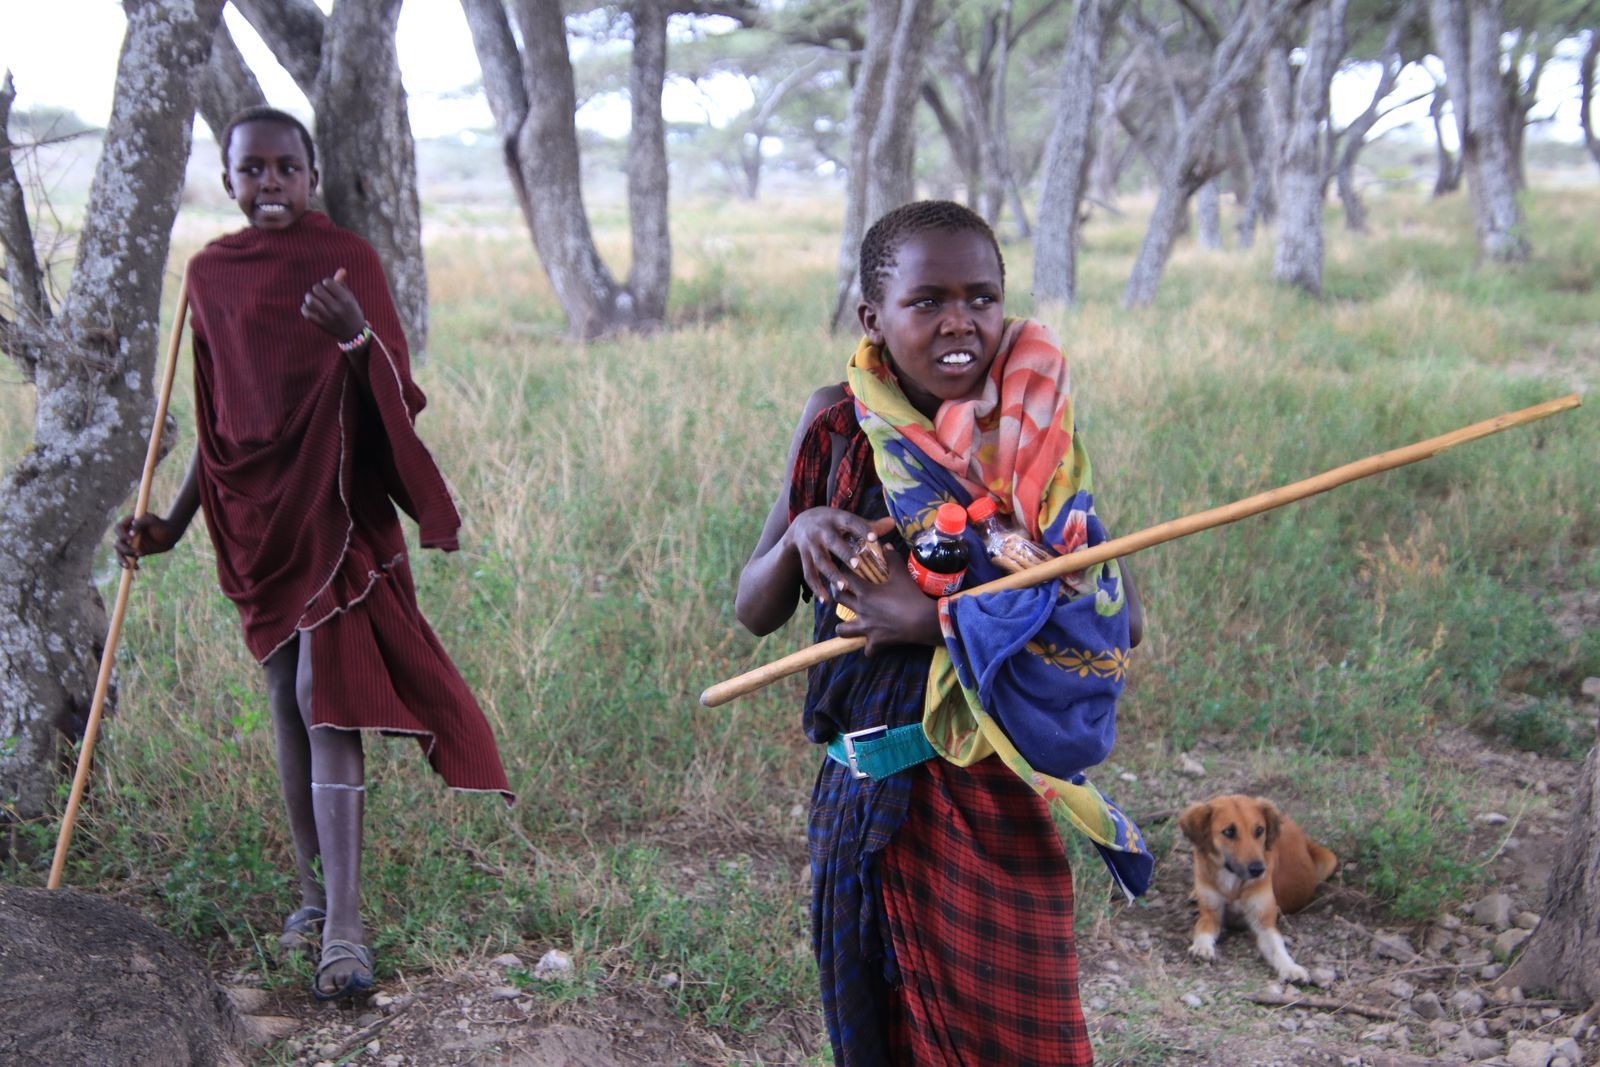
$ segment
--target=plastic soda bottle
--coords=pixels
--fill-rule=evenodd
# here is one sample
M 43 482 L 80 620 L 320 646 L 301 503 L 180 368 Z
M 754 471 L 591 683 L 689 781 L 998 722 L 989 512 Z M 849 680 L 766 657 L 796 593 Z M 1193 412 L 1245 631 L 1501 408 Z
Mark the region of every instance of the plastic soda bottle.
M 990 496 L 981 496 L 967 507 L 966 512 L 989 558 L 1004 571 L 1014 573 L 1048 561 L 1053 555 L 999 515 L 996 501 Z
M 919 535 L 912 545 L 908 565 L 911 575 L 923 592 L 930 596 L 939 597 L 951 595 L 960 588 L 969 562 L 969 551 L 963 536 L 967 526 L 967 512 L 960 504 L 946 503 L 938 507 L 933 528 Z

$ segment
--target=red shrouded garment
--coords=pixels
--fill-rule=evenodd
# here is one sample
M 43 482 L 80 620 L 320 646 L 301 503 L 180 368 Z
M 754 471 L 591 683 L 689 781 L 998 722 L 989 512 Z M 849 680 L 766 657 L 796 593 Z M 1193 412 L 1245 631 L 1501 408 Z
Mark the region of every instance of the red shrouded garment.
M 405 339 L 377 255 L 363 239 L 310 211 L 288 230 L 245 229 L 212 242 L 189 262 L 188 287 L 194 343 L 200 497 L 216 552 L 219 584 L 238 609 L 250 652 L 261 662 L 298 633 L 307 633 L 312 645 L 314 725 L 416 734 L 435 769 L 455 788 L 509 792 L 492 733 L 475 700 L 417 608 L 402 533 L 391 499 L 418 521 L 422 545 L 454 551 L 460 522 L 448 486 L 412 425 L 426 398 L 411 378 Z M 342 267 L 376 337 L 353 368 L 332 337 L 299 313 L 307 290 Z

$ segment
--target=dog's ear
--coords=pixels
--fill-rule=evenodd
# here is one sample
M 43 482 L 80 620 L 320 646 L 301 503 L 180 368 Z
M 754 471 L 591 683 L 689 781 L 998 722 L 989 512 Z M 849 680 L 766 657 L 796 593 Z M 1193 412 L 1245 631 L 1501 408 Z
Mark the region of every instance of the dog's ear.
M 1265 825 L 1265 848 L 1270 849 L 1275 845 L 1280 833 L 1282 816 L 1274 804 L 1265 798 L 1256 796 L 1255 801 L 1259 806 Z
M 1210 826 L 1212 814 L 1210 804 L 1205 801 L 1188 805 L 1178 817 L 1178 826 L 1185 836 L 1197 847 L 1210 848 Z

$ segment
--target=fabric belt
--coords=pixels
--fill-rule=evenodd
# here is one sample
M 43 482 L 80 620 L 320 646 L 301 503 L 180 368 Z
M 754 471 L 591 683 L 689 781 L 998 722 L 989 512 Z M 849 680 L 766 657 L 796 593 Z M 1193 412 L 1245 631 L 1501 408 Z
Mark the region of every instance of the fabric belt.
M 848 768 L 853 777 L 879 780 L 934 758 L 937 754 L 925 735 L 920 722 L 892 729 L 881 726 L 836 735 L 825 747 L 828 757 Z

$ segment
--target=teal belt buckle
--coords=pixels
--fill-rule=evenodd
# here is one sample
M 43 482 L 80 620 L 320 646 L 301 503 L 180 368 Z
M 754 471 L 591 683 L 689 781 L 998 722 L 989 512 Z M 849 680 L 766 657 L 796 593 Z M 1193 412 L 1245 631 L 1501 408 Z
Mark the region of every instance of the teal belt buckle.
M 828 756 L 846 767 L 855 779 L 883 779 L 933 758 L 936 753 L 924 734 L 920 722 L 892 729 L 880 725 L 837 735 L 827 746 Z

